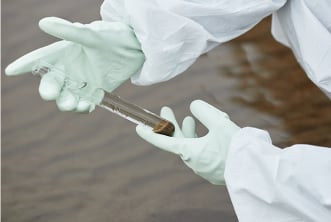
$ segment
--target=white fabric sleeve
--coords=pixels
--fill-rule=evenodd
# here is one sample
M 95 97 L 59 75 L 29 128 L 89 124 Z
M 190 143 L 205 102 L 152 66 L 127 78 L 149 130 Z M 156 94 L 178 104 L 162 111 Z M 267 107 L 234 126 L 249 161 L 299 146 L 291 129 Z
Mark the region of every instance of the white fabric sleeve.
M 284 4 L 286 5 L 272 15 L 272 33 L 275 39 L 287 46 L 291 48 L 297 60 L 303 68 L 310 79 L 331 99 L 331 17 L 331 0 L 291 0 Z
M 307 6 L 311 11 L 318 19 L 323 25 L 323 26 L 327 28 L 330 33 L 331 31 L 331 17 L 330 13 L 331 9 L 331 1 L 329 0 L 304 0 Z
M 183 72 L 201 55 L 219 44 L 230 40 L 242 34 L 250 29 L 262 19 L 278 9 L 285 4 L 286 0 L 180 0 L 105 0 L 101 7 L 101 15 L 104 21 L 120 21 L 129 24 L 133 29 L 140 43 L 146 59 L 141 71 L 132 77 L 132 83 L 140 85 L 146 85 L 168 80 Z
M 227 159 L 225 171 L 225 178 L 227 187 L 239 221 L 266 221 L 270 222 L 277 221 L 330 221 L 331 215 L 331 148 L 308 145 L 296 145 L 283 149 L 278 148 L 272 144 L 269 134 L 265 131 L 253 128 L 243 128 L 233 138 Z

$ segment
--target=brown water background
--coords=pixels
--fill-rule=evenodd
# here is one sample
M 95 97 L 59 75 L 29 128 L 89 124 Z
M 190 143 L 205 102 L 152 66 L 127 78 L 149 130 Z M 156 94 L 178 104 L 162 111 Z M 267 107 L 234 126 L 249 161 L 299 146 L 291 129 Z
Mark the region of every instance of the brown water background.
M 33 222 L 44 221 L 151 221 L 155 222 L 170 221 L 237 221 L 225 187 L 211 185 L 193 173 L 174 155 L 158 150 L 140 139 L 136 134 L 134 125 L 106 111 L 98 109 L 89 115 L 58 111 L 54 102 L 43 102 L 38 95 L 38 80 L 30 75 L 15 77 L 5 77 L 3 71 L 5 66 L 18 57 L 32 50 L 57 40 L 41 32 L 37 26 L 39 19 L 48 16 L 56 16 L 85 23 L 98 19 L 101 0 L 94 1 L 2 0 L 2 7 L 2 133 L 2 220 L 10 222 L 29 221 Z M 123 97 L 157 113 L 164 104 L 173 108 L 179 119 L 183 118 L 189 113 L 188 108 L 191 101 L 195 99 L 202 99 L 229 113 L 233 121 L 242 126 L 252 126 L 268 130 L 275 144 L 282 147 L 298 143 L 306 143 L 331 147 L 331 102 L 307 78 L 297 63 L 290 50 L 276 42 L 270 35 L 270 18 L 267 18 L 252 30 L 240 38 L 222 45 L 200 58 L 190 69 L 180 76 L 167 82 L 145 87 L 134 86 L 128 82 L 115 91 Z M 197 129 L 202 136 L 206 131 L 200 124 Z

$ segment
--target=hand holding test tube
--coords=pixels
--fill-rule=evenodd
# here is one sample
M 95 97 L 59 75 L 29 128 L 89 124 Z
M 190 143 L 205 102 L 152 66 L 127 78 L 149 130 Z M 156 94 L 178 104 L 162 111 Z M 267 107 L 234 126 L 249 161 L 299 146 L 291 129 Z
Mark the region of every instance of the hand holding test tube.
M 84 97 L 82 98 L 96 105 L 114 113 L 136 124 L 140 124 L 148 126 L 152 128 L 154 132 L 165 135 L 170 136 L 172 135 L 175 129 L 174 125 L 169 121 L 149 111 L 129 102 L 122 99 L 114 93 L 109 93 L 105 92 L 101 89 L 96 89 L 92 88 L 87 82 L 83 81 L 78 81 L 70 79 L 63 71 L 56 67 L 52 65 L 45 62 L 40 62 L 33 68 L 32 73 L 40 77 L 51 71 L 59 77 L 64 79 L 64 87 L 73 93 L 74 95 Z M 87 97 L 85 92 L 89 92 Z

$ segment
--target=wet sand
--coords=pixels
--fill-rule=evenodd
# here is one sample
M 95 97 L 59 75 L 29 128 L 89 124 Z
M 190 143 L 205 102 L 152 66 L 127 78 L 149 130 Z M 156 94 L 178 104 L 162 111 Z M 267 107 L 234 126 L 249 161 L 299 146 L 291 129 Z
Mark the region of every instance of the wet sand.
M 237 220 L 225 187 L 211 185 L 190 171 L 176 156 L 159 150 L 139 139 L 132 124 L 106 111 L 98 109 L 89 115 L 58 111 L 55 103 L 42 101 L 38 94 L 38 80 L 28 75 L 10 78 L 3 75 L 4 66 L 18 57 L 34 49 L 53 42 L 55 38 L 50 37 L 38 30 L 37 23 L 40 18 L 47 16 L 59 16 L 73 21 L 90 22 L 99 17 L 98 12 L 101 1 L 49 1 L 33 0 L 29 1 L 3 0 L 2 5 L 2 216 L 3 221 L 13 222 L 24 221 L 159 221 L 233 221 Z M 331 147 L 331 101 L 309 81 L 295 60 L 290 50 L 274 41 L 270 34 L 270 17 L 242 37 L 220 46 L 202 57 L 188 70 L 180 76 L 167 82 L 145 87 L 134 86 L 128 82 L 116 90 L 119 95 L 157 113 L 163 105 L 172 107 L 180 120 L 187 115 L 190 102 L 195 99 L 202 99 L 229 113 L 232 119 L 241 126 L 251 126 L 268 130 L 275 144 L 282 147 L 298 143 L 306 143 Z M 207 131 L 199 124 L 198 133 L 202 135 Z

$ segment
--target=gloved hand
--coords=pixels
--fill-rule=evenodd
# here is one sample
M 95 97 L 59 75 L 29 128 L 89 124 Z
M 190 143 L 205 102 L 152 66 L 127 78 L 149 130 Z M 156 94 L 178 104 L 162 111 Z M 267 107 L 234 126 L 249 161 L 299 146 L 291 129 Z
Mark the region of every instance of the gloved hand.
M 6 69 L 6 74 L 10 76 L 31 72 L 34 66 L 41 61 L 53 65 L 73 81 L 85 81 L 92 88 L 101 88 L 109 92 L 112 91 L 138 71 L 144 62 L 144 55 L 136 38 L 132 29 L 125 24 L 117 22 L 96 21 L 89 24 L 72 23 L 63 19 L 52 17 L 41 19 L 39 23 L 40 28 L 47 33 L 63 40 L 33 51 L 11 63 Z M 67 89 L 64 83 L 64 78 L 59 76 L 58 73 L 52 71 L 43 76 L 39 87 L 39 91 L 42 98 L 46 100 L 56 100 L 58 106 L 60 110 L 65 111 L 73 110 L 78 111 L 85 111 L 92 110 L 94 105 L 81 98 L 74 95 L 71 91 Z M 90 93 L 87 90 L 86 94 Z
M 240 128 L 230 120 L 227 114 L 200 100 L 196 100 L 191 103 L 190 109 L 193 115 L 207 127 L 209 131 L 206 135 L 202 137 L 194 138 L 195 125 L 193 120 L 189 118 L 185 118 L 182 129 L 180 129 L 172 111 L 167 108 L 166 111 L 161 112 L 161 116 L 173 122 L 175 126 L 175 132 L 173 137 L 170 137 L 154 133 L 153 131 L 143 126 L 137 126 L 136 130 L 139 136 L 148 142 L 159 148 L 173 153 L 179 155 L 186 165 L 192 169 L 196 174 L 204 178 L 213 184 L 221 185 L 225 185 L 224 173 L 227 155 L 231 140 L 233 136 Z

